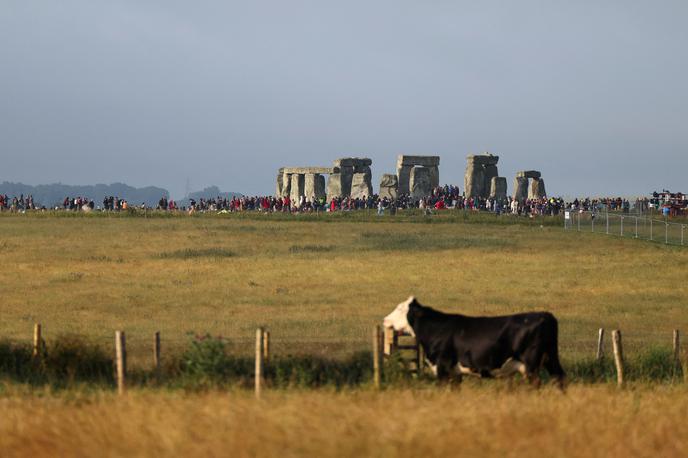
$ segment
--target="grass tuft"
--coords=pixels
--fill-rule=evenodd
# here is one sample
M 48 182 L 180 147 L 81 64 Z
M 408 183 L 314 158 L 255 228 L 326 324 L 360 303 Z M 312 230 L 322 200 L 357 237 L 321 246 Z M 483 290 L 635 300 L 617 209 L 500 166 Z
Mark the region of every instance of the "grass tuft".
M 290 253 L 296 254 L 301 253 L 318 253 L 334 251 L 335 247 L 331 245 L 292 245 L 289 249 Z
M 169 259 L 184 260 L 200 258 L 228 258 L 237 256 L 235 252 L 226 248 L 220 247 L 214 247 L 212 248 L 205 248 L 199 249 L 193 248 L 189 248 L 166 252 L 159 253 L 156 258 L 163 259 Z

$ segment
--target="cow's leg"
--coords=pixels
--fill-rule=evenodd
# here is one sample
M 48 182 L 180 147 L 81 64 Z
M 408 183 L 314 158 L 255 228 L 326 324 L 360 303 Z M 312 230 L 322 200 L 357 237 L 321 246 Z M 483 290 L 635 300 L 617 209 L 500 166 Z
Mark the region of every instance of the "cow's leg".
M 557 379 L 557 384 L 560 390 L 564 391 L 565 387 L 565 373 L 559 361 L 558 355 L 554 354 L 553 356 L 547 358 L 544 365 L 545 368 L 549 374 Z
M 450 385 L 456 382 L 456 383 L 460 384 L 462 380 L 461 374 L 457 374 L 454 368 L 454 364 L 451 358 L 442 356 L 438 359 L 436 368 L 438 381 L 441 383 L 449 383 Z
M 525 367 L 524 372 L 524 379 L 532 386 L 539 389 L 540 381 L 539 373 L 543 364 L 543 352 L 536 347 L 532 347 L 522 354 L 523 358 L 522 359 Z

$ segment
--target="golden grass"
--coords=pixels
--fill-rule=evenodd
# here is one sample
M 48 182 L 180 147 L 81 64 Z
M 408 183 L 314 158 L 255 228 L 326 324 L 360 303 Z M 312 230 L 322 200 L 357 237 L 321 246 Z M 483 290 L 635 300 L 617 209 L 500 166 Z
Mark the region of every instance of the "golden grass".
M 49 349 L 53 336 L 68 332 L 84 334 L 111 349 L 115 329 L 126 329 L 131 362 L 148 366 L 153 331 L 162 330 L 164 355 L 186 347 L 190 335 L 207 332 L 231 338 L 234 352 L 249 354 L 256 325 L 271 328 L 274 352 L 343 355 L 368 347 L 371 326 L 410 294 L 438 309 L 473 314 L 497 314 L 531 310 L 551 310 L 559 319 L 563 359 L 593 355 L 597 327 L 623 329 L 627 354 L 657 344 L 669 346 L 672 328 L 688 330 L 686 271 L 688 250 L 592 234 L 564 233 L 561 228 L 526 225 L 392 223 L 377 221 L 342 222 L 283 221 L 278 218 L 203 217 L 163 219 L 125 218 L 40 218 L 1 215 L 0 259 L 5 277 L 0 284 L 0 337 L 29 341 L 33 322 L 43 323 Z M 565 395 L 550 389 L 509 388 L 502 382 L 468 381 L 454 392 L 428 384 L 412 389 L 392 389 L 378 393 L 367 390 L 268 391 L 259 403 L 246 391 L 192 393 L 164 390 L 134 390 L 122 399 L 107 391 L 80 392 L 74 388 L 56 393 L 14 385 L 0 386 L 0 456 L 498 456 L 688 456 L 688 395 L 686 385 L 634 385 L 622 391 L 608 385 L 573 384 Z
M 594 234 L 565 233 L 561 227 L 449 223 L 337 222 L 280 221 L 269 216 L 251 219 L 216 216 L 164 219 L 124 218 L 37 218 L 3 215 L 0 249 L 4 278 L 0 285 L 1 310 L 0 337 L 29 340 L 33 322 L 42 322 L 47 340 L 63 332 L 82 333 L 111 348 L 115 329 L 126 329 L 132 363 L 149 364 L 152 335 L 158 329 L 162 334 L 164 355 L 186 345 L 191 334 L 207 332 L 234 340 L 233 351 L 249 353 L 255 327 L 266 324 L 271 330 L 276 353 L 344 354 L 369 347 L 370 328 L 410 293 L 437 309 L 474 314 L 499 314 L 530 310 L 550 310 L 559 318 L 564 358 L 593 354 L 597 327 L 622 328 L 628 351 L 655 344 L 670 345 L 672 328 L 688 329 L 686 313 L 688 250 Z
M 678 457 L 688 455 L 688 432 L 684 423 L 688 412 L 688 392 L 685 387 L 639 388 L 620 391 L 604 386 L 574 386 L 564 395 L 555 390 L 509 389 L 466 384 L 461 389 L 451 392 L 444 389 L 412 390 L 392 390 L 379 393 L 363 390 L 335 393 L 324 391 L 296 392 L 268 392 L 263 400 L 257 401 L 246 393 L 213 392 L 201 394 L 183 394 L 179 392 L 133 392 L 122 399 L 110 394 L 71 394 L 59 397 L 40 397 L 10 396 L 0 399 L 0 454 L 4 457 L 91 456 L 319 456 L 474 456 L 478 457 L 533 456 L 589 457 L 598 456 Z

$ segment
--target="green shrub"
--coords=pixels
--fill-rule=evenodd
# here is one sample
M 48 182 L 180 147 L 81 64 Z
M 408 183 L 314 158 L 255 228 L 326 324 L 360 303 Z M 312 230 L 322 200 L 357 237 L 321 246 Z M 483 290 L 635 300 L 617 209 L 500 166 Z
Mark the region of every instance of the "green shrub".
M 189 386 L 209 386 L 223 384 L 230 382 L 239 383 L 244 382 L 250 377 L 254 369 L 254 362 L 249 358 L 234 357 L 227 354 L 227 342 L 220 337 L 215 338 L 208 335 L 195 337 L 181 358 L 180 370 L 184 385 Z
M 32 347 L 29 345 L 13 343 L 6 341 L 0 342 L 0 376 L 16 382 L 38 385 L 45 384 L 51 384 L 57 387 L 65 386 L 80 382 L 112 384 L 114 379 L 113 359 L 97 345 L 90 342 L 83 337 L 74 335 L 64 335 L 59 337 L 37 357 L 32 357 Z
M 42 363 L 42 370 L 49 381 L 54 382 L 71 384 L 77 382 L 114 383 L 114 361 L 111 355 L 104 351 L 100 346 L 89 341 L 83 336 L 69 334 L 60 336 L 47 348 Z
M 220 247 L 214 247 L 212 248 L 207 248 L 199 249 L 189 248 L 166 252 L 159 253 L 156 258 L 163 259 L 183 259 L 181 260 L 200 258 L 212 258 L 217 259 L 224 258 L 228 258 L 236 256 L 235 252 L 226 248 Z

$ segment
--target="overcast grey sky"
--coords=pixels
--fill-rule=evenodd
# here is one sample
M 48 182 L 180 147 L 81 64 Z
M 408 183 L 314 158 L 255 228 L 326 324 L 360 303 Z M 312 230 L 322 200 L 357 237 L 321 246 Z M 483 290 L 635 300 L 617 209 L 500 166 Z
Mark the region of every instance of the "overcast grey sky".
M 337 156 L 371 156 L 376 190 L 381 173 L 393 172 L 397 153 L 441 155 L 440 181 L 462 184 L 466 154 L 488 150 L 500 156 L 500 175 L 507 177 L 510 189 L 517 169 L 541 169 L 550 194 L 640 194 L 664 187 L 688 192 L 688 3 L 684 1 L 373 1 L 198 1 L 0 0 L 0 181 L 81 184 L 122 181 L 135 186 L 160 185 L 181 197 L 188 176 L 193 190 L 215 183 L 223 190 L 265 194 L 274 192 L 276 169 L 285 165 L 329 165 Z

